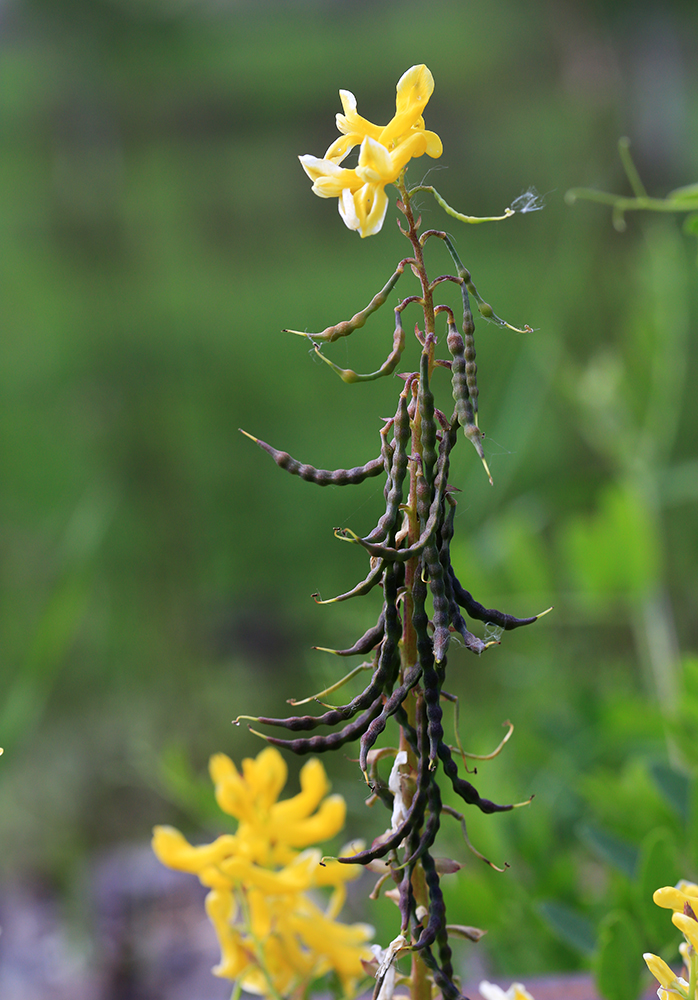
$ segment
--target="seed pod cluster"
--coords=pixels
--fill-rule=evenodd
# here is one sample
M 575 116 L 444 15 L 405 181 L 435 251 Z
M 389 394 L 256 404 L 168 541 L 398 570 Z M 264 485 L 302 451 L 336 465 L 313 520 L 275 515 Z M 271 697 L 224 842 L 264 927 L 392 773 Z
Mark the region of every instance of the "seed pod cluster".
M 370 752 L 392 718 L 400 725 L 402 748 L 409 751 L 413 784 L 401 816 L 366 849 L 339 862 L 365 865 L 386 857 L 398 889 L 403 932 L 422 956 L 444 1000 L 458 1000 L 460 994 L 454 979 L 443 894 L 433 853 L 442 814 L 440 781 L 444 776 L 457 797 L 486 814 L 513 809 L 486 799 L 459 772 L 459 766 L 444 735 L 441 706 L 449 646 L 454 636 L 471 652 L 479 655 L 490 645 L 470 632 L 464 616 L 509 630 L 534 622 L 538 616 L 522 619 L 482 605 L 460 584 L 450 560 L 457 502 L 448 483 L 451 452 L 457 442 L 459 425 L 485 462 L 476 416 L 478 395 L 473 320 L 468 294 L 474 290 L 464 270 L 450 280 L 460 285 L 463 298 L 463 335 L 458 331 L 448 306 L 436 307 L 448 313 L 447 345 L 451 360 L 440 364 L 450 372 L 455 411 L 449 421 L 436 407 L 430 378 L 435 372 L 435 334 L 418 335 L 421 351 L 419 371 L 405 375 L 395 415 L 383 424 L 380 457 L 352 470 L 317 470 L 253 438 L 286 471 L 318 485 L 358 484 L 372 476 L 385 474 L 385 509 L 374 528 L 362 538 L 347 529 L 335 529 L 337 537 L 361 545 L 372 559 L 368 575 L 356 587 L 332 600 L 344 601 L 382 586 L 382 606 L 376 623 L 346 649 L 330 650 L 340 656 L 373 654 L 371 679 L 361 693 L 346 703 L 314 716 L 260 717 L 257 722 L 301 734 L 324 727 L 326 733 L 283 739 L 266 735 L 269 742 L 298 754 L 323 753 L 359 740 L 359 762 L 367 780 L 374 775 L 376 797 L 390 808 L 395 799 L 391 788 L 377 775 L 377 758 Z M 358 328 L 399 277 L 398 272 L 365 310 L 343 325 L 328 329 L 314 339 L 330 342 Z M 387 363 L 392 372 L 404 346 L 400 314 L 407 300 L 397 307 L 394 349 Z M 421 898 L 412 876 L 418 864 L 423 868 L 426 898 Z

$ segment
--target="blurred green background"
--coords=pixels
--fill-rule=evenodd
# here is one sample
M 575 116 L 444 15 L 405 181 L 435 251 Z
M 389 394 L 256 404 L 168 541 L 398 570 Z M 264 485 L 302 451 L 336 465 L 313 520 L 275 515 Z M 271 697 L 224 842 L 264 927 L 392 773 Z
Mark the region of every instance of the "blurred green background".
M 414 160 L 409 180 L 432 182 L 452 205 L 472 215 L 498 214 L 532 184 L 545 196 L 546 210 L 487 226 L 461 227 L 421 195 L 424 226 L 449 228 L 481 294 L 511 323 L 535 328 L 526 336 L 478 323 L 480 415 L 495 486 L 490 488 L 473 450 L 461 445 L 450 479 L 461 488 L 454 558 L 462 581 L 485 605 L 528 616 L 554 604 L 555 612 L 476 659 L 459 650 L 450 657 L 449 688 L 461 697 L 461 734 L 467 749 L 483 754 L 497 745 L 505 718 L 517 728 L 503 755 L 479 768 L 478 788 L 487 798 L 535 801 L 511 816 L 471 817 L 470 836 L 486 855 L 513 868 L 499 875 L 466 853 L 457 828 L 444 834 L 444 848 L 468 862 L 451 889 L 451 921 L 486 926 L 486 965 L 518 975 L 583 964 L 599 922 L 612 905 L 628 913 L 648 835 L 663 845 L 685 875 L 698 872 L 693 797 L 698 706 L 698 442 L 697 246 L 673 217 L 632 217 L 621 235 L 602 206 L 564 203 L 564 191 L 579 184 L 627 193 L 616 141 L 627 134 L 646 186 L 657 196 L 698 179 L 698 12 L 694 4 L 444 0 L 428 3 L 248 3 L 217 0 L 16 0 L 2 6 L 0 140 L 2 301 L 0 455 L 0 644 L 0 865 L 6 876 L 36 872 L 70 901 L 89 858 L 111 844 L 146 840 L 154 822 L 174 822 L 196 839 L 217 828 L 204 771 L 209 754 L 255 755 L 261 742 L 230 722 L 238 713 L 280 714 L 287 698 L 308 695 L 339 676 L 338 660 L 309 647 L 349 645 L 375 619 L 377 598 L 320 608 L 309 597 L 346 591 L 366 573 L 362 553 L 333 539 L 335 524 L 366 533 L 382 508 L 382 482 L 321 490 L 286 475 L 237 430 L 241 427 L 317 467 L 352 467 L 378 454 L 380 417 L 392 413 L 400 381 L 344 386 L 282 327 L 318 331 L 363 307 L 407 252 L 390 207 L 383 232 L 363 241 L 342 226 L 334 202 L 315 198 L 296 156 L 322 153 L 334 138 L 339 88 L 352 89 L 364 116 L 383 123 L 393 115 L 395 82 L 410 64 L 426 61 L 437 83 L 425 120 L 445 141 L 440 161 Z M 326 351 L 338 365 L 366 372 L 378 367 L 393 342 L 390 304 L 360 331 Z M 364 813 L 361 775 L 340 752 L 325 763 L 351 807 L 349 833 L 378 834 L 385 818 Z M 429 245 L 431 274 L 449 270 L 443 248 Z M 391 908 L 361 914 L 391 934 Z M 448 410 L 450 392 L 445 378 L 436 398 Z

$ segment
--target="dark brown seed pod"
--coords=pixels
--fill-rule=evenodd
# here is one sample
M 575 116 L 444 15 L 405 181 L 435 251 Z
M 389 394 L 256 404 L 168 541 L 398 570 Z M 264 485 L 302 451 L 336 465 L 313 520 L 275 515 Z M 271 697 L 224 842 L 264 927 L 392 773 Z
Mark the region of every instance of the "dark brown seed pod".
M 376 859 L 383 857 L 392 850 L 397 849 L 411 831 L 419 831 L 423 821 L 430 783 L 430 775 L 426 751 L 427 741 L 426 716 L 421 698 L 417 710 L 417 723 L 418 721 L 416 754 L 417 760 L 417 787 L 408 811 L 402 823 L 382 842 L 350 857 L 336 859 L 341 863 L 350 864 L 367 864 Z
M 416 663 L 406 674 L 403 683 L 391 693 L 385 702 L 379 715 L 372 720 L 361 736 L 359 762 L 362 771 L 366 774 L 368 753 L 378 737 L 384 730 L 388 720 L 402 703 L 411 689 L 418 683 L 422 675 L 422 667 Z
M 478 395 L 476 354 L 474 336 L 474 322 L 470 306 L 468 291 L 464 281 L 461 288 L 463 303 L 463 326 L 465 369 L 466 381 L 476 423 L 478 410 Z
M 340 650 L 328 650 L 323 647 L 312 647 L 315 649 L 321 649 L 332 653 L 337 656 L 346 657 L 354 655 L 363 655 L 373 650 L 383 638 L 385 627 L 385 612 L 382 611 L 377 623 L 365 632 L 363 636 L 354 643 L 354 645 L 346 649 Z
M 368 728 L 373 720 L 382 712 L 383 706 L 382 697 L 378 697 L 371 707 L 355 720 L 340 731 L 324 735 L 287 740 L 260 734 L 269 743 L 275 746 L 286 749 L 296 754 L 301 755 L 324 752 L 337 749 L 347 743 L 360 737 Z
M 434 416 L 434 397 L 429 384 L 429 363 L 430 349 L 434 342 L 434 338 L 431 334 L 426 340 L 420 359 L 420 370 L 418 403 L 421 428 L 420 432 L 421 446 L 422 472 L 430 486 L 433 482 L 433 471 L 437 460 L 436 441 L 436 426 Z
M 540 615 L 525 618 L 518 618 L 494 609 L 486 609 L 483 605 L 476 601 L 468 591 L 464 589 L 458 580 L 452 567 L 450 571 L 452 590 L 458 605 L 464 609 L 471 618 L 498 626 L 505 630 L 511 630 L 526 625 L 534 623 Z
M 331 599 L 321 600 L 318 594 L 311 595 L 317 604 L 322 604 L 337 603 L 345 601 L 357 596 L 362 596 L 370 592 L 380 581 L 383 574 L 384 565 L 382 560 L 376 560 L 372 566 L 366 578 L 358 584 L 350 591 Z
M 339 486 L 360 484 L 367 479 L 381 474 L 384 470 L 384 463 L 382 455 L 363 466 L 350 469 L 325 470 L 316 468 L 310 465 L 301 463 L 285 452 L 276 449 L 240 428 L 240 432 L 255 442 L 272 457 L 278 466 L 293 475 L 297 475 L 303 480 L 322 486 L 332 485 Z
M 434 484 L 434 496 L 430 509 L 428 519 L 417 541 L 407 548 L 401 549 L 373 544 L 369 540 L 371 535 L 364 539 L 347 532 L 346 536 L 364 547 L 372 556 L 382 558 L 389 562 L 393 561 L 403 563 L 416 556 L 420 555 L 437 528 L 441 511 L 441 505 L 447 484 L 447 480 L 449 469 L 449 455 L 455 439 L 455 433 L 448 433 L 444 432 L 440 446 L 436 469 L 436 478 Z
M 442 762 L 444 771 L 449 778 L 455 792 L 468 804 L 477 806 L 482 812 L 487 814 L 498 812 L 510 811 L 514 808 L 513 804 L 505 805 L 498 805 L 489 800 L 482 798 L 471 783 L 459 777 L 456 764 L 452 756 L 450 748 L 442 740 L 438 747 L 438 754 Z
M 408 395 L 410 395 L 410 388 L 407 383 L 400 395 L 393 425 L 394 437 L 392 461 L 390 476 L 390 487 L 386 500 L 386 510 L 379 520 L 376 526 L 366 538 L 371 541 L 380 541 L 394 534 L 403 497 L 403 487 L 408 465 L 407 449 L 410 441 L 410 425 L 408 409 Z
M 428 633 L 428 618 L 425 606 L 427 588 L 423 578 L 423 572 L 417 571 L 412 590 L 413 608 L 412 623 L 416 634 L 418 659 L 422 667 L 423 677 L 424 701 L 427 719 L 427 727 L 429 747 L 429 765 L 432 770 L 436 767 L 438 743 L 443 739 L 443 729 L 441 724 L 442 712 L 440 701 L 440 685 L 434 662 L 432 641 Z
M 433 643 L 433 652 L 434 658 L 438 664 L 445 659 L 446 654 L 450 640 L 450 627 L 449 602 L 444 580 L 444 574 L 436 544 L 436 539 L 432 538 L 425 548 L 424 553 L 424 559 L 429 575 L 429 589 L 432 595 L 433 603 L 433 624 L 434 628 Z

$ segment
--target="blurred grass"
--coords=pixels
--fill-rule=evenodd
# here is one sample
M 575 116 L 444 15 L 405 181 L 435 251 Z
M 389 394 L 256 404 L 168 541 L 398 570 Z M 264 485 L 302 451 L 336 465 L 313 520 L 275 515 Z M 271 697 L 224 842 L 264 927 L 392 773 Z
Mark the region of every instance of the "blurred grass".
M 187 798 L 184 759 L 199 773 L 210 753 L 256 754 L 258 742 L 229 722 L 239 712 L 279 714 L 287 697 L 307 695 L 335 678 L 336 663 L 309 647 L 347 645 L 371 623 L 376 601 L 319 609 L 308 595 L 340 593 L 365 574 L 363 557 L 331 536 L 335 524 L 368 531 L 380 510 L 382 484 L 320 491 L 285 475 L 236 430 L 240 426 L 318 467 L 353 466 L 378 453 L 380 417 L 394 411 L 395 380 L 346 388 L 281 328 L 319 330 L 364 306 L 405 253 L 390 210 L 381 236 L 363 242 L 342 228 L 334 203 L 313 198 L 296 156 L 322 152 L 333 138 L 338 88 L 353 89 L 367 118 L 388 119 L 396 79 L 412 63 L 425 60 L 437 79 L 427 123 L 444 138 L 445 154 L 428 176 L 450 203 L 472 214 L 499 212 L 532 183 L 546 196 L 546 210 L 497 225 L 456 229 L 459 250 L 483 296 L 508 320 L 536 328 L 529 336 L 478 325 L 480 413 L 496 489 L 491 490 L 470 448 L 456 454 L 452 478 L 461 488 L 455 566 L 480 601 L 525 615 L 555 604 L 555 612 L 478 661 L 454 653 L 451 667 L 467 746 L 487 750 L 508 716 L 518 727 L 502 757 L 481 769 L 487 797 L 537 800 L 511 818 L 472 818 L 472 838 L 487 854 L 515 861 L 514 873 L 465 873 L 471 912 L 453 891 L 453 921 L 490 926 L 490 951 L 504 968 L 521 973 L 580 961 L 532 915 L 532 898 L 556 897 L 600 903 L 608 878 L 575 839 L 574 824 L 589 814 L 604 767 L 620 767 L 634 754 L 668 755 L 643 630 L 652 608 L 670 607 L 662 625 L 685 651 L 696 650 L 698 589 L 695 466 L 698 423 L 695 248 L 669 220 L 637 220 L 620 236 L 599 206 L 564 207 L 564 190 L 585 183 L 617 191 L 624 182 L 615 153 L 617 136 L 638 129 L 637 165 L 659 193 L 696 178 L 695 10 L 625 6 L 436 2 L 428 5 L 216 7 L 25 1 L 14 6 L 6 23 L 0 67 L 0 181 L 3 302 L 0 533 L 0 742 L 4 747 L 0 808 L 4 871 L 35 867 L 65 881 L 87 851 L 119 839 L 144 838 L 153 821 L 195 826 L 198 792 Z M 684 55 L 673 100 L 682 114 L 679 162 L 651 143 L 657 121 L 641 120 L 635 84 L 646 42 L 659 25 Z M 332 347 L 332 360 L 360 371 L 378 367 L 391 343 L 390 317 L 379 314 L 351 339 Z M 351 762 L 335 757 L 332 777 L 352 804 L 351 822 L 364 829 L 363 789 Z M 424 225 L 447 224 L 425 195 Z M 445 379 L 436 389 L 446 409 L 450 393 Z M 435 275 L 447 267 L 430 246 Z

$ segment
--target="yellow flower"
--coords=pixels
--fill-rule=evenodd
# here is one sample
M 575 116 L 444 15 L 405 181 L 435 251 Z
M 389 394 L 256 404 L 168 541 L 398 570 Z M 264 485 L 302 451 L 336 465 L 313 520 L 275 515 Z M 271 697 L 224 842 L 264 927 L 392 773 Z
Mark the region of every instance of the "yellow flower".
M 240 981 L 242 988 L 254 994 L 288 996 L 306 983 L 329 972 L 335 972 L 348 996 L 364 974 L 360 961 L 371 957 L 367 944 L 374 930 L 366 924 L 345 925 L 336 920 L 345 899 L 345 883 L 358 875 L 360 869 L 330 861 L 321 866 L 321 851 L 308 846 L 334 836 L 344 824 L 346 806 L 340 795 L 328 795 L 329 781 L 319 760 L 308 760 L 300 772 L 301 792 L 289 799 L 277 801 L 287 777 L 286 765 L 276 748 L 268 747 L 254 759 L 244 759 L 241 774 L 229 758 L 221 753 L 211 757 L 210 770 L 220 808 L 238 820 L 237 833 L 221 835 L 210 845 L 192 846 L 178 830 L 160 825 L 154 829 L 153 848 L 159 859 L 169 867 L 196 874 L 210 890 L 205 906 L 218 938 L 222 958 L 212 972 L 221 977 Z M 307 894 L 324 886 L 334 890 L 324 910 Z
M 375 234 L 381 229 L 387 209 L 388 199 L 384 189 L 387 184 L 396 182 L 410 159 L 425 154 L 435 158 L 441 156 L 442 144 L 438 135 L 425 129 L 422 112 L 434 89 L 433 75 L 424 64 L 408 69 L 398 82 L 396 97 L 396 114 L 385 127 L 375 125 L 358 115 L 356 98 L 350 91 L 339 90 L 344 113 L 337 115 L 337 128 L 343 135 L 329 146 L 323 159 L 308 155 L 299 157 L 302 166 L 313 182 L 312 191 L 322 198 L 339 198 L 339 212 L 348 228 L 358 231 L 362 237 Z M 351 149 L 360 144 L 358 166 L 352 170 L 339 166 Z

